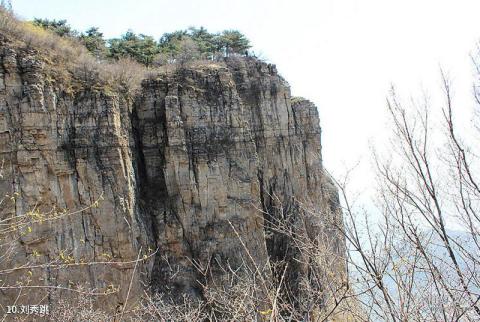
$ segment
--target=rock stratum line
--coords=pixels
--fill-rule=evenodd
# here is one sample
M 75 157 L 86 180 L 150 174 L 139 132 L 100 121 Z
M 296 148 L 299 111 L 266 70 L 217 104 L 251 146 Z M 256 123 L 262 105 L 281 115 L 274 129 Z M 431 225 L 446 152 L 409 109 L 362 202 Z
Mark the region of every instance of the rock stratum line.
M 114 309 L 124 305 L 131 279 L 132 283 L 128 301 L 134 303 L 147 289 L 176 299 L 183 294 L 201 298 L 205 282 L 223 283 L 227 266 L 236 269 L 245 265 L 263 268 L 280 260 L 289 263 L 285 281 L 285 289 L 301 298 L 300 279 L 310 273 L 293 241 L 272 229 L 272 222 L 281 221 L 314 238 L 322 233 L 334 246 L 335 252 L 341 257 L 344 251 L 343 241 L 328 224 L 327 217 L 341 222 L 337 192 L 322 167 L 320 128 L 317 108 L 307 100 L 291 97 L 288 83 L 278 75 L 275 66 L 249 57 L 230 57 L 221 62 L 210 62 L 159 73 L 142 81 L 140 89 L 134 94 L 127 94 L 111 88 L 84 84 L 36 50 L 16 45 L 3 37 L 0 41 L 0 195 L 14 196 L 2 205 L 2 219 L 18 216 L 48 214 L 24 230 L 12 231 L 9 235 L 14 244 L 9 260 L 0 263 L 0 269 L 20 268 L 2 275 L 4 285 L 23 279 L 26 273 L 21 265 L 31 265 L 29 285 L 69 286 L 81 284 L 98 291 L 115 289 L 109 296 L 99 296 L 97 305 Z M 18 294 L 18 290 L 1 290 L 0 303 L 7 306 Z M 22 293 L 22 301 L 33 303 L 46 295 L 42 292 L 30 291 Z M 136 257 L 141 248 L 147 258 L 141 262 L 132 281 Z M 58 220 L 42 221 L 53 214 L 67 214 Z M 314 209 L 323 216 L 310 216 L 304 208 Z M 64 290 L 65 297 L 72 292 Z

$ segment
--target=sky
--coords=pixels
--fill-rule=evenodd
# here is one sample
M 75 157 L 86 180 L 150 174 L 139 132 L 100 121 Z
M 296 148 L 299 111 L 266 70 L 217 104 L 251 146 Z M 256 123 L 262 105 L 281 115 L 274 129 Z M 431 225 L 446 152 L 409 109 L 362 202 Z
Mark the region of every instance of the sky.
M 404 97 L 417 96 L 424 93 L 435 97 L 440 90 L 440 66 L 451 76 L 455 98 L 461 111 L 460 115 L 464 122 L 469 122 L 474 107 L 470 99 L 473 79 L 473 69 L 470 56 L 480 38 L 480 1 L 476 0 L 247 0 L 188 0 L 167 1 L 163 0 L 87 0 L 77 1 L 55 0 L 12 0 L 13 10 L 26 20 L 35 17 L 65 19 L 76 29 L 81 31 L 93 26 L 98 26 L 107 38 L 119 36 L 129 29 L 159 38 L 163 33 L 194 26 L 204 26 L 211 32 L 237 28 L 251 40 L 255 52 L 276 65 L 279 71 L 290 84 L 293 95 L 306 97 L 318 105 L 321 121 L 324 165 L 335 175 L 342 175 L 347 169 L 360 162 L 357 168 L 360 190 L 363 182 L 371 182 L 371 145 L 382 141 L 389 135 L 386 98 L 392 84 Z

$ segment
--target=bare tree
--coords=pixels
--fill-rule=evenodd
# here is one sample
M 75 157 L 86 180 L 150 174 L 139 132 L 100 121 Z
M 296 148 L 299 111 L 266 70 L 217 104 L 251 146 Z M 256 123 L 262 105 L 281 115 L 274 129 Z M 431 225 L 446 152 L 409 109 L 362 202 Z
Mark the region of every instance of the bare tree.
M 369 212 L 360 212 L 351 205 L 345 183 L 338 183 L 344 202 L 345 225 L 342 229 L 349 245 L 349 262 L 351 287 L 360 294 L 357 298 L 367 319 L 373 321 L 478 321 L 480 317 L 480 288 L 479 279 L 480 249 L 479 236 L 480 220 L 479 159 L 474 146 L 467 144 L 468 140 L 462 139 L 458 125 L 454 119 L 455 105 L 449 80 L 442 71 L 442 92 L 444 100 L 442 108 L 435 112 L 426 99 L 421 105 L 413 103 L 405 106 L 393 90 L 387 103 L 392 122 L 393 137 L 389 158 L 374 152 L 374 161 L 377 169 L 378 215 L 377 219 Z
M 12 4 L 11 0 L 1 0 L 0 7 L 1 7 L 8 11 L 9 12 L 13 12 Z
M 103 199 L 102 195 L 92 204 L 76 210 L 59 209 L 54 207 L 48 212 L 35 207 L 24 213 L 15 212 L 15 205 L 22 197 L 17 191 L 0 198 L 0 295 L 0 305 L 2 322 L 7 318 L 24 319 L 25 315 L 16 315 L 9 308 L 24 305 L 24 298 L 33 299 L 36 305 L 45 304 L 47 297 L 55 306 L 55 310 L 45 313 L 43 317 L 55 320 L 69 321 L 86 320 L 92 320 L 89 316 L 98 316 L 97 321 L 106 321 L 99 316 L 108 316 L 104 312 L 93 308 L 93 303 L 100 298 L 104 298 L 115 294 L 120 290 L 121 284 L 111 284 L 101 289 L 95 288 L 87 283 L 77 283 L 71 282 L 67 284 L 61 279 L 54 281 L 44 278 L 55 271 L 72 272 L 97 266 L 102 266 L 112 269 L 120 267 L 135 267 L 150 259 L 157 252 L 152 250 L 144 252 L 140 249 L 137 259 L 119 261 L 112 258 L 105 258 L 97 260 L 86 260 L 75 255 L 72 249 L 49 249 L 49 254 L 44 254 L 35 248 L 29 249 L 29 253 L 25 254 L 24 246 L 27 240 L 39 241 L 50 232 L 48 228 L 55 224 L 66 222 L 87 212 L 93 208 L 97 208 Z M 3 167 L 0 161 L 0 180 L 3 175 Z M 128 293 L 125 304 L 120 314 L 124 313 L 128 298 Z

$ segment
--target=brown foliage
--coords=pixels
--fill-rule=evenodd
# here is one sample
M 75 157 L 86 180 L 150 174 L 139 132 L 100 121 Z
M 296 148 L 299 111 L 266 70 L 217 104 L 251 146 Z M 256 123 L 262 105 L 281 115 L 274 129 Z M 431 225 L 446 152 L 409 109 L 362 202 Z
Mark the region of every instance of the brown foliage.
M 12 13 L 0 8 L 0 32 L 11 42 L 17 47 L 27 50 L 32 50 L 41 55 L 51 68 L 56 70 L 57 74 L 65 74 L 65 70 L 69 72 L 71 78 L 82 86 L 102 88 L 106 87 L 118 91 L 131 93 L 139 87 L 141 81 L 145 76 L 147 68 L 137 63 L 130 59 L 121 59 L 117 61 L 112 61 L 102 60 L 94 56 L 76 39 L 65 37 L 61 37 L 32 23 L 19 20 Z

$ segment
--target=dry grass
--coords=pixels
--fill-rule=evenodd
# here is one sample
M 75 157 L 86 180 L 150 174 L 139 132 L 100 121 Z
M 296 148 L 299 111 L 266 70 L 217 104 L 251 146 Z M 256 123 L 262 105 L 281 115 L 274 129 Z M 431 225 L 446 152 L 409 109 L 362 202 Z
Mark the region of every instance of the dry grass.
M 30 22 L 20 20 L 11 13 L 0 8 L 0 34 L 4 36 L 12 46 L 31 52 L 38 53 L 57 80 L 62 80 L 63 84 L 75 83 L 72 88 L 82 90 L 86 88 L 107 92 L 111 91 L 131 94 L 140 88 L 142 79 L 153 79 L 161 75 L 168 75 L 184 68 L 197 70 L 225 68 L 225 63 L 218 61 L 197 59 L 180 63 L 169 63 L 148 68 L 131 59 L 125 58 L 118 60 L 112 60 L 100 59 L 94 56 L 76 38 L 61 37 Z
M 35 51 L 43 58 L 47 66 L 56 70 L 57 74 L 63 74 L 64 77 L 68 77 L 77 82 L 81 87 L 100 88 L 106 87 L 123 92 L 131 92 L 137 89 L 147 72 L 147 68 L 140 64 L 128 59 L 124 59 L 117 61 L 109 61 L 101 60 L 93 56 L 80 42 L 75 39 L 66 37 L 61 37 L 49 31 L 35 25 L 30 22 L 20 20 L 11 13 L 0 8 L 0 32 L 14 47 L 29 51 Z M 61 70 L 70 72 L 68 76 L 60 71 Z

